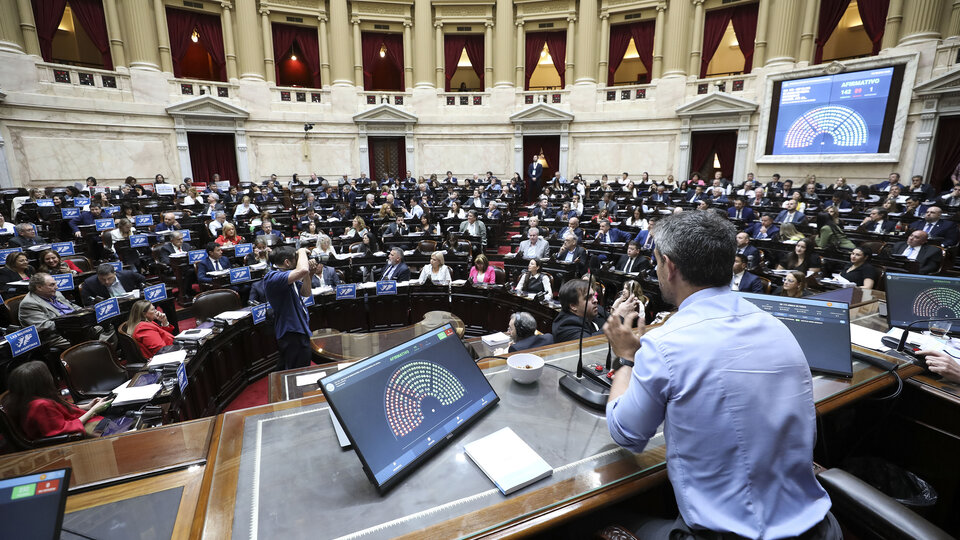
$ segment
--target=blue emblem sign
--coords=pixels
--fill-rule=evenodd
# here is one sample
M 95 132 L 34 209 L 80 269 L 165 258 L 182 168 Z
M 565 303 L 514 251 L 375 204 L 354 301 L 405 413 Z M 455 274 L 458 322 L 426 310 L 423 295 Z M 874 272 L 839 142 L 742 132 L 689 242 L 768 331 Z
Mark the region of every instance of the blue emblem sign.
M 21 330 L 5 335 L 5 338 L 10 345 L 13 356 L 17 356 L 40 346 L 41 344 L 37 330 L 35 326 L 30 326 Z
M 110 318 L 115 317 L 120 315 L 119 304 L 117 298 L 112 298 L 95 304 L 96 319 L 98 323 Z
M 111 265 L 117 273 L 121 272 L 123 270 L 122 263 L 118 261 L 119 262 L 112 262 L 110 263 Z
M 138 215 L 134 217 L 135 222 L 135 226 L 140 227 L 145 227 L 150 226 L 154 224 L 153 216 L 150 214 L 145 214 L 143 215 Z
M 99 232 L 109 230 L 115 228 L 115 220 L 112 218 L 104 218 L 95 220 L 95 230 Z
M 75 255 L 74 244 L 71 242 L 59 242 L 51 244 L 51 248 L 60 256 L 71 255 Z
M 356 299 L 357 284 L 341 284 L 336 287 L 336 300 L 351 299 Z
M 177 378 L 180 391 L 182 396 L 185 391 L 188 385 L 188 380 L 186 372 L 186 363 L 180 363 L 177 368 Z
M 61 208 L 62 219 L 68 219 L 79 218 L 80 214 L 80 208 Z
M 0 262 L 5 261 L 7 256 L 11 253 L 16 252 L 22 252 L 22 248 L 19 247 L 15 248 L 9 248 L 0 250 Z
M 229 270 L 231 283 L 235 284 L 250 281 L 251 277 L 250 273 L 250 269 L 247 265 L 242 267 L 230 268 Z
M 259 304 L 251 307 L 251 311 L 254 324 L 258 324 L 262 322 L 266 319 L 267 304 Z
M 161 283 L 161 284 L 154 285 L 146 287 L 143 290 L 144 299 L 153 303 L 167 299 L 165 285 Z
M 53 207 L 54 203 L 53 199 L 37 199 L 36 203 L 38 207 Z
M 252 253 L 253 249 L 253 245 L 250 243 L 244 243 L 235 245 L 235 256 L 239 257 L 248 255 Z
M 385 280 L 383 281 L 377 281 L 376 286 L 377 295 L 397 295 L 397 282 L 393 280 Z
M 183 241 L 187 242 L 191 241 L 191 231 L 188 229 L 183 229 L 179 231 L 181 233 Z
M 149 239 L 147 235 L 143 234 L 136 235 L 132 235 L 129 237 L 130 247 L 133 248 L 145 247 L 149 247 Z
M 57 284 L 57 291 L 66 291 L 73 290 L 75 287 L 72 273 L 66 273 L 64 274 L 59 274 L 50 276 L 56 280 Z
M 73 202 L 75 207 L 81 208 L 90 204 L 90 197 L 74 197 Z
M 102 209 L 104 214 L 110 215 L 115 213 L 120 212 L 121 208 L 120 206 L 109 206 L 107 207 L 103 207 Z
M 304 306 L 307 307 L 315 305 L 315 300 L 313 295 L 311 294 L 310 296 L 302 298 Z
M 207 257 L 206 251 L 202 249 L 198 250 L 193 250 L 188 252 L 188 262 L 192 264 L 199 262 L 203 260 Z

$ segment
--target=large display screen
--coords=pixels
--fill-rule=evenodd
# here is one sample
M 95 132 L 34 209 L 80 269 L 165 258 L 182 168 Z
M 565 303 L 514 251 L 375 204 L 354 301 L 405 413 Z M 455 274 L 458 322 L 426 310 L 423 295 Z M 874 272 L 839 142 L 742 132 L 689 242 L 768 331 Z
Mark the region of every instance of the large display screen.
M 886 294 L 888 314 L 888 320 L 891 326 L 903 328 L 909 324 L 919 320 L 960 317 L 960 278 L 892 273 L 886 275 Z M 917 331 L 926 329 L 921 327 Z
M 60 469 L 32 475 L 0 480 L 0 538 L 56 539 L 60 537 L 63 516 L 70 478 L 70 469 Z
M 780 297 L 749 293 L 738 293 L 744 298 L 784 323 L 796 339 L 803 351 L 810 369 L 814 371 L 850 377 L 852 373 L 851 342 L 848 304 L 844 303 L 796 298 Z
M 320 381 L 322 390 L 358 455 L 369 478 L 381 491 L 391 487 L 404 475 L 445 444 L 473 420 L 496 404 L 499 398 L 451 326 L 447 324 L 388 350 L 359 362 Z
M 904 65 L 775 82 L 766 143 L 766 155 L 872 154 L 889 152 L 895 117 L 903 77 Z

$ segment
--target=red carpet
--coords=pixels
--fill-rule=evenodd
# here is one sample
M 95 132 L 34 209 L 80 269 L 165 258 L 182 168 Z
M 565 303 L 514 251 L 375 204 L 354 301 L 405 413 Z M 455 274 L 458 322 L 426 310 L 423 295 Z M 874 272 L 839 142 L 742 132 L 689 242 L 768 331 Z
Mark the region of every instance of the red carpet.
M 227 412 L 263 405 L 268 403 L 268 380 L 269 376 L 265 376 L 249 385 L 225 408 L 223 412 Z

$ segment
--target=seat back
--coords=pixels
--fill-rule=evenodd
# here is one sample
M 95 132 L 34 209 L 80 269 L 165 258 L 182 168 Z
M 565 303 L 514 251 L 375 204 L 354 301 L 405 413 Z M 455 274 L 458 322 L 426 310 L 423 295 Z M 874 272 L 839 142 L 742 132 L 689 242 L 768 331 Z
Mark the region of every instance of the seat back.
M 15 325 L 19 325 L 19 306 L 25 295 L 20 295 L 8 299 L 4 301 L 5 306 L 6 306 L 10 313 L 11 323 Z
M 468 254 L 468 260 L 472 260 L 473 256 L 473 248 L 471 242 L 461 239 L 457 241 L 456 250 L 459 253 L 464 252 Z
M 420 240 L 417 247 L 417 251 L 423 254 L 431 254 L 436 250 L 437 242 L 434 240 Z
M 69 256 L 65 256 L 63 260 L 72 262 L 74 264 L 83 272 L 88 272 L 94 270 L 91 261 L 87 257 L 80 255 L 71 255 Z
M 19 423 L 18 419 L 12 417 L 3 405 L 6 399 L 8 392 L 3 392 L 0 396 L 0 435 L 14 449 L 19 451 L 32 449 L 57 444 L 79 440 L 83 439 L 84 433 L 77 433 L 65 434 L 37 439 L 29 439 L 23 431 Z
M 507 279 L 506 273 L 504 269 L 497 266 L 493 266 L 495 277 L 495 284 L 502 285 L 506 283 Z
M 60 357 L 65 373 L 67 385 L 73 395 L 74 399 L 78 401 L 99 396 L 106 396 L 115 388 L 127 379 L 125 370 L 117 363 L 113 348 L 101 341 L 88 341 L 71 347 L 62 353 Z
M 138 344 L 132 337 L 128 331 L 127 324 L 125 321 L 118 328 L 117 336 L 121 354 L 124 361 L 128 366 L 132 364 L 145 364 L 147 361 L 143 356 Z
M 770 279 L 762 276 L 757 276 L 763 285 L 763 294 L 770 294 L 772 289 L 772 283 Z
M 240 295 L 237 292 L 229 289 L 216 289 L 199 293 L 194 299 L 192 310 L 194 315 L 198 321 L 205 321 L 225 311 L 241 309 Z

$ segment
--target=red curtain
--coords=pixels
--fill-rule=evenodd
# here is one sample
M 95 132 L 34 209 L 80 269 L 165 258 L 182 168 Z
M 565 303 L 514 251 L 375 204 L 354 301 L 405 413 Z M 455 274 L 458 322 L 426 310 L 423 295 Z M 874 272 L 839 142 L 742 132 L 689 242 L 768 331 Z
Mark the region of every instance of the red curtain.
M 718 157 L 723 178 L 732 179 L 736 153 L 737 139 L 737 132 L 717 132 L 714 145 L 714 150 Z
M 654 44 L 655 22 L 651 20 L 630 25 L 630 31 L 638 52 L 639 58 L 643 64 L 648 73 L 652 73 L 653 48 Z
M 236 152 L 233 134 L 209 133 L 188 133 L 188 141 L 193 177 L 197 182 L 210 182 L 214 173 L 220 174 L 222 180 L 228 180 L 233 186 L 238 183 Z
M 386 58 L 390 60 L 396 68 L 400 75 L 400 88 L 402 91 L 405 87 L 404 80 L 404 59 L 402 34 L 383 34 L 383 42 L 387 49 Z
M 816 47 L 814 63 L 818 64 L 822 62 L 823 52 L 823 48 L 837 26 L 848 6 L 850 0 L 821 0 L 818 24 L 817 37 L 815 41 Z
M 377 60 L 381 47 L 383 44 L 382 34 L 375 34 L 363 33 L 361 36 L 361 52 L 363 65 L 364 85 L 365 90 L 371 90 L 373 87 L 373 74 L 374 64 Z
M 219 16 L 200 14 L 195 14 L 197 28 L 199 35 L 199 43 L 204 46 L 218 70 L 219 80 L 226 81 L 226 67 L 223 40 L 222 27 Z
M 708 161 L 716 153 L 721 166 L 721 172 L 725 178 L 732 178 L 736 152 L 737 133 L 730 131 L 709 131 L 692 133 L 691 146 L 691 173 L 700 171 Z
M 880 51 L 882 38 L 884 33 L 886 20 L 889 4 L 889 0 L 873 0 L 869 2 L 862 0 L 857 3 L 858 11 L 863 22 L 864 28 L 873 45 L 872 54 L 876 55 Z
M 738 41 L 740 50 L 744 57 L 744 64 L 743 73 L 751 73 L 752 67 L 757 27 L 758 4 L 751 4 L 734 8 L 731 19 L 734 31 Z
M 445 92 L 451 92 L 451 81 L 456 71 L 459 59 L 464 48 L 466 35 L 460 34 L 450 34 L 444 36 L 444 62 L 445 84 Z
M 467 35 L 465 42 L 466 52 L 472 66 L 480 81 L 480 86 L 481 90 L 485 88 L 484 79 L 484 64 L 485 60 L 484 53 L 484 36 L 480 35 Z
M 42 56 L 45 61 L 49 62 L 53 62 L 52 44 L 59 24 L 63 17 L 67 0 L 32 0 L 36 29 Z
M 691 173 L 700 171 L 709 158 L 713 156 L 716 136 L 716 132 L 693 132 L 691 138 Z
M 610 27 L 609 59 L 607 85 L 612 87 L 615 83 L 615 72 L 619 67 L 628 48 L 632 35 L 629 27 L 632 25 L 615 25 Z
M 560 89 L 565 88 L 565 62 L 566 32 L 548 32 L 546 35 L 546 43 L 554 65 L 560 77 Z
M 102 56 L 104 69 L 113 70 L 112 57 L 109 46 L 109 40 L 103 6 L 101 0 L 69 0 L 72 11 L 91 40 Z
M 298 45 L 301 56 L 300 60 L 305 64 L 310 73 L 312 81 L 312 87 L 321 89 L 319 46 L 316 29 L 273 23 L 272 28 L 275 65 L 277 82 L 281 81 L 281 59 L 287 55 L 294 43 Z
M 525 90 L 529 90 L 530 80 L 535 70 L 540 59 L 540 54 L 546 41 L 546 34 L 541 32 L 526 33 L 525 64 Z
M 187 51 L 193 30 L 197 29 L 199 36 L 199 42 L 210 56 L 220 81 L 226 81 L 225 58 L 223 44 L 222 26 L 218 16 L 202 14 L 193 12 L 167 8 L 166 12 L 171 49 L 171 55 L 174 68 L 174 77 L 183 77 L 181 63 Z
M 701 57 L 700 78 L 706 78 L 707 68 L 715 53 L 732 18 L 733 9 L 721 9 L 707 12 L 704 23 L 704 28 Z
M 952 186 L 951 181 L 951 176 L 960 163 L 960 116 L 940 117 L 934 148 L 933 163 L 931 170 L 930 182 L 939 192 L 948 189 Z
M 186 54 L 190 41 L 191 34 L 195 25 L 189 12 L 168 8 L 166 8 L 166 15 L 169 38 L 170 42 L 171 54 L 175 77 L 179 77 L 181 74 L 180 62 Z

